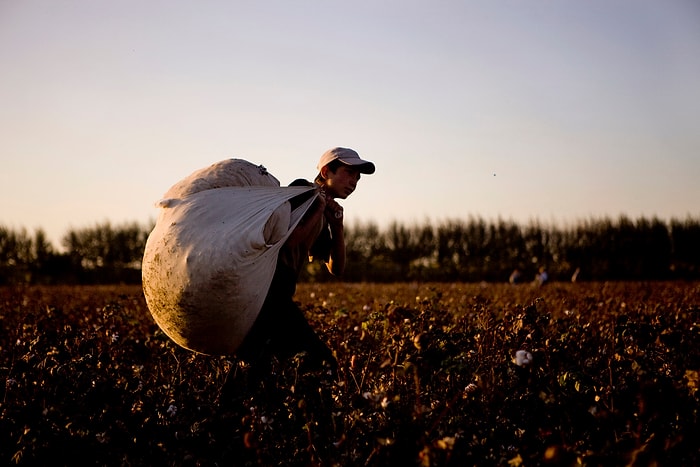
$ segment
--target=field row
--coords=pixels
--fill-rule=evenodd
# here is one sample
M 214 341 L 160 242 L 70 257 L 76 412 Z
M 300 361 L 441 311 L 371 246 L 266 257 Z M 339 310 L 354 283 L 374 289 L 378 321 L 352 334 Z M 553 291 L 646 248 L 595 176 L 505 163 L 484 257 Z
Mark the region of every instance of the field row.
M 154 325 L 138 286 L 0 288 L 0 376 L 4 382 L 0 403 L 0 463 L 27 465 L 352 465 L 649 465 L 699 465 L 700 459 L 696 445 L 700 399 L 698 375 L 700 368 L 700 282 L 594 283 L 550 283 L 545 286 L 494 284 L 359 284 L 347 283 L 299 284 L 296 296 L 313 325 L 336 353 L 340 366 L 338 378 L 303 370 L 304 354 L 287 361 L 276 361 L 260 385 L 243 388 L 233 399 L 222 400 L 221 391 L 230 371 L 244 369 L 233 356 L 201 356 L 177 347 Z

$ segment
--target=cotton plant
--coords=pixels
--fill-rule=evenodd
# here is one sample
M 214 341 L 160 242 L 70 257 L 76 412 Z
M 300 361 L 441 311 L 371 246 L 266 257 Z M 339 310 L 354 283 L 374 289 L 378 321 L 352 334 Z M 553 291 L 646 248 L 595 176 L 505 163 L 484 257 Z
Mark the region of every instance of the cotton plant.
M 513 361 L 515 364 L 521 367 L 527 367 L 531 366 L 533 362 L 533 358 L 532 354 L 528 351 L 524 350 L 518 350 L 515 354 Z

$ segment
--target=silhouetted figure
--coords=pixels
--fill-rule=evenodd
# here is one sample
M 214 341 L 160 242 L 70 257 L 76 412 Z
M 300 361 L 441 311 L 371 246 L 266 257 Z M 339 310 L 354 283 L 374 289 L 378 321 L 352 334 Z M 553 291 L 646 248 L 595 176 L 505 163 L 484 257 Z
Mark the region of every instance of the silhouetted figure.
M 517 268 L 513 270 L 513 271 L 509 277 L 509 283 L 513 285 L 519 284 L 523 282 L 523 275 L 521 271 Z
M 539 268 L 539 272 L 537 274 L 535 278 L 535 282 L 540 286 L 544 285 L 548 282 L 549 278 L 546 268 L 543 266 Z

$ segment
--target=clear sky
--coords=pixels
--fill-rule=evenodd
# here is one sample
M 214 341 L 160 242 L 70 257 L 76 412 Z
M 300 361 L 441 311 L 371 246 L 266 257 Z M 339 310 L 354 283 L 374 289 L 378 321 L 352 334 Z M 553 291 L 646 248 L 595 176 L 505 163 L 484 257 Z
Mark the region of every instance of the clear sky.
M 344 202 L 347 221 L 402 222 L 408 224 L 470 218 L 566 223 L 589 218 L 657 216 L 663 219 L 700 217 L 700 3 L 695 0 L 499 0 L 211 1 L 158 0 L 0 0 L 0 225 L 15 229 L 43 228 L 57 248 L 68 229 L 90 227 L 108 220 L 114 223 L 156 220 L 155 202 L 172 184 L 195 170 L 232 156 L 265 165 L 284 185 L 299 177 L 314 178 L 319 155 L 332 146 L 348 146 L 376 164 L 377 173 L 363 178 L 357 192 Z

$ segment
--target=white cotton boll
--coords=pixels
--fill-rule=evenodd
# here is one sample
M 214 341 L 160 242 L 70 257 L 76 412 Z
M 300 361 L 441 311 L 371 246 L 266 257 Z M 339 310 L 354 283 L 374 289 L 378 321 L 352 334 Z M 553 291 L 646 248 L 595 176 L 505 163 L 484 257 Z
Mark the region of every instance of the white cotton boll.
M 517 366 L 526 367 L 532 364 L 533 358 L 532 354 L 529 352 L 524 350 L 520 350 L 516 352 L 514 361 Z

